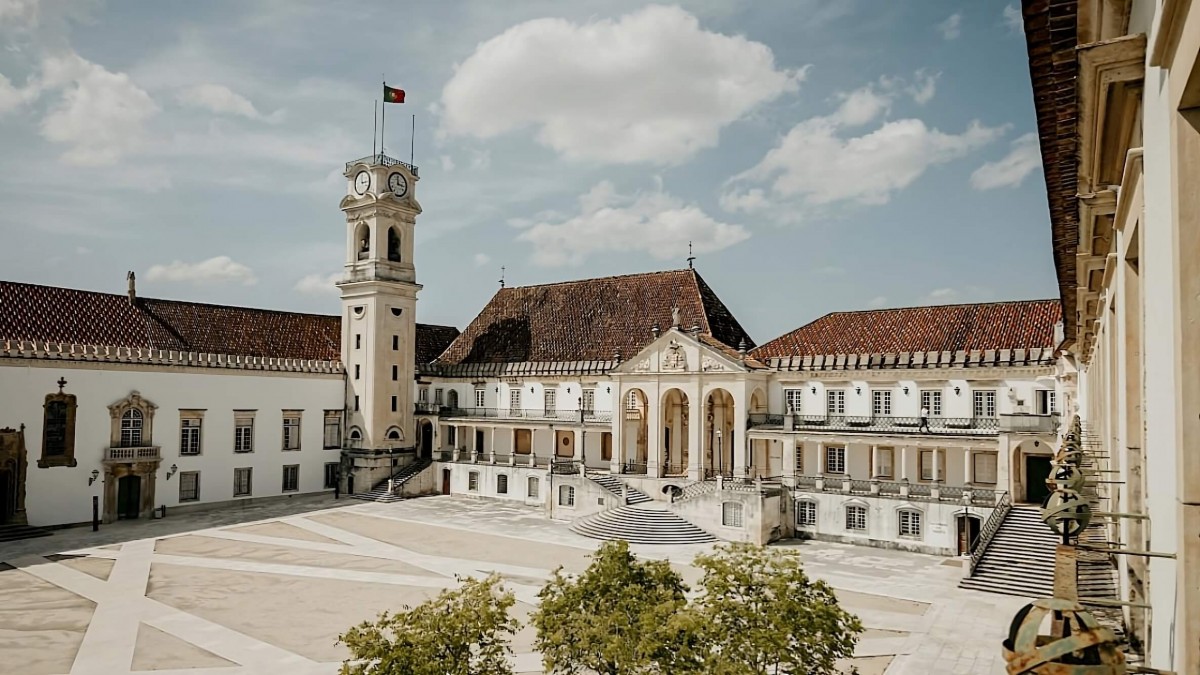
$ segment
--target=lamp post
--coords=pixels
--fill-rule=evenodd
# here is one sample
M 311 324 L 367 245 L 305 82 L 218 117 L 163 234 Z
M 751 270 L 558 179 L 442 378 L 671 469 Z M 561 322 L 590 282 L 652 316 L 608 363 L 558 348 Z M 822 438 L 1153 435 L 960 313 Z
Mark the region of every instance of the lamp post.
M 717 459 L 716 464 L 718 473 L 723 473 L 723 452 L 722 431 L 719 427 L 715 432 L 717 444 Z

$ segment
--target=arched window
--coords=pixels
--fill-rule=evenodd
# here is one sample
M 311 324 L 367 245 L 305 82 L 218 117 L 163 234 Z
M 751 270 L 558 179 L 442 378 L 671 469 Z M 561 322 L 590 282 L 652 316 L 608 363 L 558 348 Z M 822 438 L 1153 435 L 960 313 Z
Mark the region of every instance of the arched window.
M 913 509 L 902 509 L 898 511 L 898 532 L 899 536 L 906 537 L 920 538 L 922 535 L 922 523 L 921 512 Z
M 806 527 L 811 527 L 817 525 L 817 505 L 815 501 L 809 500 L 800 500 L 796 502 L 796 522 L 797 526 Z
M 349 438 L 352 440 L 361 440 L 361 432 L 357 428 L 350 430 Z
M 401 262 L 401 240 L 394 227 L 388 229 L 387 254 L 387 260 L 395 262 Z
M 363 222 L 357 229 L 355 235 L 355 241 L 357 256 L 357 260 L 363 260 L 369 257 L 370 249 L 370 227 Z
M 387 440 L 401 440 L 401 434 L 399 428 L 391 428 L 387 433 Z
M 729 527 L 743 527 L 743 504 L 736 502 L 724 502 L 722 505 L 722 525 Z
M 451 389 L 447 393 L 446 404 L 448 408 L 454 409 L 458 409 L 459 405 L 458 395 L 456 390 Z
M 142 440 L 143 418 L 142 412 L 137 409 L 129 409 L 124 412 L 121 417 L 120 440 L 121 447 L 137 447 L 141 445 Z
M 532 476 L 527 479 L 527 496 L 530 498 L 538 498 L 540 490 L 539 479 Z
M 497 477 L 497 481 L 496 490 L 497 494 L 508 494 L 508 476 L 505 474 L 499 474 Z

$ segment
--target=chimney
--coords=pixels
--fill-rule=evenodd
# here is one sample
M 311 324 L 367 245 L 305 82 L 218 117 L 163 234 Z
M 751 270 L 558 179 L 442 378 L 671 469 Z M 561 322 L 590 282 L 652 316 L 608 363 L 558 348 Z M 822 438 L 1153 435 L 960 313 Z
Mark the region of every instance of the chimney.
M 654 339 L 657 339 L 661 333 L 659 325 L 656 321 L 652 326 L 651 331 Z
M 137 300 L 136 291 L 136 274 L 132 271 L 128 271 L 127 274 L 128 289 L 127 291 L 129 303 L 131 305 L 136 305 Z

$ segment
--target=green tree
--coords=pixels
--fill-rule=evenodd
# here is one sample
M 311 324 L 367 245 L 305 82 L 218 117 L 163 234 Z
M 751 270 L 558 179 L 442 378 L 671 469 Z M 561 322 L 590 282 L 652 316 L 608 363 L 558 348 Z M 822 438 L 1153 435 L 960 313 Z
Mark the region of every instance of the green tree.
M 667 561 L 641 561 L 632 555 L 625 541 L 603 543 L 586 570 L 577 577 L 566 576 L 560 567 L 539 594 L 540 604 L 529 620 L 536 630 L 535 648 L 542 654 L 544 667 L 548 672 L 568 674 L 635 675 L 650 673 L 682 672 L 684 668 L 672 668 L 673 663 L 692 654 L 697 631 L 677 615 L 686 605 L 686 586 Z
M 689 610 L 697 615 L 690 622 L 704 632 L 703 641 L 708 647 L 702 672 L 714 675 L 775 675 L 782 673 L 813 675 L 833 675 L 838 660 L 852 656 L 862 626 L 857 617 L 841 608 L 831 587 L 821 581 L 809 580 L 796 553 L 775 548 L 770 549 L 749 544 L 733 544 L 720 547 L 712 554 L 698 556 L 694 564 L 705 573 L 700 584 L 702 592 Z
M 512 593 L 502 589 L 498 575 L 492 575 L 484 580 L 466 579 L 459 588 L 445 591 L 429 601 L 394 614 L 382 613 L 375 622 L 364 622 L 339 637 L 339 642 L 346 644 L 353 656 L 342 664 L 341 675 L 512 675 L 512 669 L 508 657 L 512 652 L 509 642 L 520 624 L 507 613 L 515 602 Z

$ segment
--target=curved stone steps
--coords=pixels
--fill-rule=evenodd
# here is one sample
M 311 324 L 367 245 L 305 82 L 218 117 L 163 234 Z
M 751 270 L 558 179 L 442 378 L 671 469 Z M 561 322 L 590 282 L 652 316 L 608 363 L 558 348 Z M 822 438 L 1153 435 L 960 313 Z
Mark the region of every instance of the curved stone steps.
M 574 521 L 570 527 L 574 532 L 591 538 L 609 540 L 624 540 L 631 543 L 656 545 L 671 544 L 691 544 L 717 542 L 716 537 L 669 511 L 661 508 L 630 506 L 623 506 Z
M 608 474 L 598 473 L 588 473 L 587 478 L 600 485 L 610 492 L 619 495 L 625 494 L 627 505 L 633 505 L 652 502 L 652 498 L 636 488 L 629 486 L 623 481 Z

